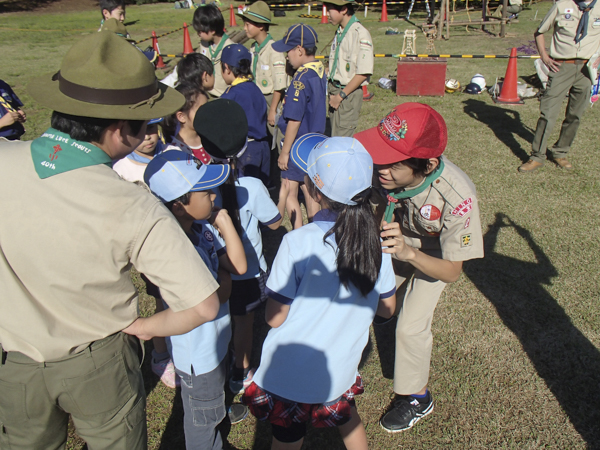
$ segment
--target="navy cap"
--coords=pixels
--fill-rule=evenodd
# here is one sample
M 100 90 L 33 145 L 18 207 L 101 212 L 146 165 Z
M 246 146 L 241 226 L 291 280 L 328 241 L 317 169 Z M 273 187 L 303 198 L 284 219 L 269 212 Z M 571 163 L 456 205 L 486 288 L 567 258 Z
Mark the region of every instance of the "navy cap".
M 474 83 L 469 83 L 465 88 L 464 92 L 470 94 L 479 94 L 482 92 L 482 88 L 478 84 Z
M 223 49 L 220 60 L 226 64 L 231 67 L 239 67 L 239 62 L 244 59 L 251 61 L 252 60 L 252 56 L 250 52 L 247 48 L 240 44 L 230 44 Z
M 316 47 L 318 40 L 317 34 L 313 28 L 308 25 L 300 23 L 289 28 L 282 39 L 272 44 L 273 49 L 278 52 L 286 52 L 298 46 L 298 45 L 305 48 L 311 48 Z

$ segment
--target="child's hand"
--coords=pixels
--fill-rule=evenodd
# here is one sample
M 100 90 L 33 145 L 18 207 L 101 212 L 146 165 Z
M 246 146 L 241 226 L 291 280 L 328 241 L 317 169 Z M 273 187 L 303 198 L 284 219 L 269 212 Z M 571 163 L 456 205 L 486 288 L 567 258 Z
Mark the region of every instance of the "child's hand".
M 270 126 L 275 126 L 276 111 L 269 111 L 267 121 Z
M 289 154 L 289 152 L 284 152 L 283 150 L 278 159 L 278 166 L 280 170 L 288 170 Z
M 332 109 L 337 110 L 339 107 L 343 99 L 342 98 L 339 94 L 335 94 L 337 95 L 331 95 L 329 99 L 329 105 Z
M 8 111 L 5 115 L 0 118 L 0 128 L 2 128 L 10 126 L 14 124 L 15 122 L 20 121 L 18 112 L 14 111 Z
M 25 123 L 27 119 L 26 120 L 26 115 L 24 111 L 20 110 L 17 111 L 19 117 L 18 118 L 17 120 L 22 123 Z
M 147 341 L 153 338 L 154 336 L 147 333 L 143 330 L 143 325 L 146 319 L 144 318 L 137 318 L 131 325 L 121 331 L 125 332 L 124 333 L 135 336 L 140 339 Z
M 233 227 L 233 223 L 226 209 L 220 209 L 215 207 L 211 216 L 209 219 L 209 223 L 215 227 L 219 233 L 223 234 L 229 227 Z
M 406 261 L 414 257 L 414 250 L 409 246 L 405 242 L 398 222 L 387 223 L 383 220 L 383 231 L 381 232 L 383 252 L 386 253 L 395 254 L 397 259 L 401 261 Z

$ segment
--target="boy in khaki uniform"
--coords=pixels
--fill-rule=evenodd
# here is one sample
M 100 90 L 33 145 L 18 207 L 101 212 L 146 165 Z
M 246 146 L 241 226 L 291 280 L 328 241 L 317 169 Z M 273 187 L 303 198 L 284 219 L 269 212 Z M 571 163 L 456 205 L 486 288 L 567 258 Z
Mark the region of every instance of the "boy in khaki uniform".
M 442 155 L 447 143 L 447 129 L 443 118 L 429 106 L 417 103 L 404 103 L 396 108 L 375 127 L 354 135 L 372 156 L 379 182 L 388 201 L 383 222 L 383 252 L 392 254 L 398 289 L 397 294 L 399 309 L 396 333 L 396 348 L 394 382 L 394 391 L 397 395 L 389 411 L 382 417 L 380 424 L 387 431 L 393 433 L 409 429 L 419 420 L 433 411 L 433 399 L 427 388 L 432 344 L 431 324 L 438 300 L 447 283 L 455 282 L 461 274 L 463 261 L 483 257 L 483 241 L 475 188 L 468 176 Z
M 540 100 L 540 114 L 532 144 L 532 152 L 529 161 L 519 167 L 518 171 L 526 173 L 534 171 L 543 166 L 547 158 L 563 169 L 572 169 L 571 163 L 567 160 L 566 156 L 574 140 L 583 114 L 590 104 L 590 93 L 593 82 L 586 64 L 600 46 L 600 4 L 594 1 L 587 6 L 582 2 L 578 4 L 570 0 L 558 0 L 551 8 L 534 34 L 535 41 L 541 60 L 549 69 L 547 88 Z M 549 138 L 562 107 L 563 100 L 568 93 L 569 99 L 565 116 L 558 141 L 551 148 L 547 147 Z M 544 33 L 553 29 L 550 54 L 546 51 Z
M 368 80 L 373 71 L 374 59 L 372 39 L 369 32 L 356 18 L 354 14 L 354 2 L 343 0 L 329 0 L 325 2 L 330 22 L 338 27 L 330 52 L 328 83 L 330 118 L 333 136 L 352 137 L 355 131 L 358 123 L 362 101 L 362 94 L 361 85 L 368 85 Z
M 285 55 L 272 49 L 273 39 L 269 32 L 269 27 L 271 23 L 271 11 L 266 3 L 260 0 L 245 8 L 242 13 L 236 13 L 244 20 L 244 28 L 248 38 L 256 40 L 251 46 L 252 60 L 252 75 L 255 82 L 265 97 L 268 106 L 267 123 L 272 135 L 274 130 L 277 108 L 283 97 L 287 84 L 287 76 L 285 70 Z
M 118 448 L 140 450 L 147 449 L 145 389 L 140 367 L 138 338 L 183 334 L 216 317 L 219 307 L 218 284 L 173 216 L 146 189 L 122 179 L 111 168 L 112 162 L 132 152 L 143 140 L 148 120 L 174 113 L 185 103 L 181 94 L 158 83 L 153 67 L 139 51 L 114 33 L 100 32 L 81 39 L 67 53 L 58 72 L 37 77 L 28 86 L 30 96 L 53 110 L 50 128 L 40 137 L 30 142 L 0 142 L 0 184 L 3 194 L 0 209 L 13 212 L 0 222 L 0 381 L 0 449 L 65 448 L 69 416 L 89 448 Z M 133 265 L 161 289 L 169 310 L 139 319 L 138 294 L 129 274 Z M 127 70 L 123 72 L 122 61 L 128 61 Z M 44 217 L 44 227 L 39 226 L 39 218 Z
M 222 74 L 221 62 L 220 60 L 222 51 L 225 47 L 234 43 L 224 31 L 224 19 L 222 14 L 218 7 L 214 3 L 197 8 L 194 14 L 193 22 L 193 26 L 201 40 L 201 47 L 198 52 L 210 58 L 214 67 L 214 75 L 215 79 L 213 89 L 208 92 L 212 97 L 219 97 L 224 93 L 228 86 L 224 80 Z

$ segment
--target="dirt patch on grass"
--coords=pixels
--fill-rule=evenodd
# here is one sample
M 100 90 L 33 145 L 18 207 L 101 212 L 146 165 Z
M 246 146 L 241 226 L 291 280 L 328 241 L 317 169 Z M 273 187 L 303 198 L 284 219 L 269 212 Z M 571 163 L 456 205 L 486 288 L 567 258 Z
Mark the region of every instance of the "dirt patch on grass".
M 0 0 L 0 13 L 25 13 L 34 11 L 52 13 L 61 12 L 84 11 L 96 9 L 98 8 L 98 0 Z

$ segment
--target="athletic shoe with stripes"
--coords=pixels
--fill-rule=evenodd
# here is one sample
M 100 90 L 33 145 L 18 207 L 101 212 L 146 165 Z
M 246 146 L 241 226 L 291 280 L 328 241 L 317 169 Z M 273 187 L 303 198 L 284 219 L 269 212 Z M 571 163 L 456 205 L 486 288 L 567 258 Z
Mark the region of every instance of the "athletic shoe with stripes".
M 385 414 L 380 421 L 382 428 L 391 433 L 395 433 L 407 430 L 411 428 L 422 418 L 433 412 L 434 406 L 431 394 L 429 394 L 425 402 L 421 402 L 417 399 L 411 396 L 402 396 L 398 395 L 394 401 L 392 409 Z

